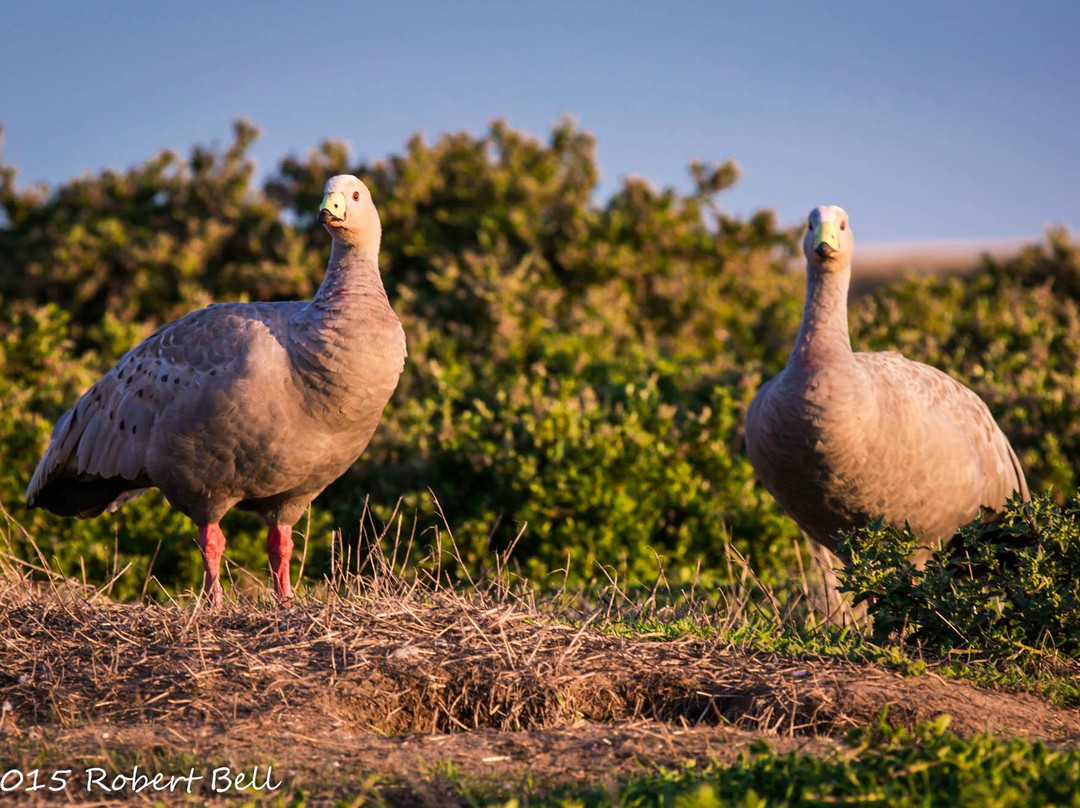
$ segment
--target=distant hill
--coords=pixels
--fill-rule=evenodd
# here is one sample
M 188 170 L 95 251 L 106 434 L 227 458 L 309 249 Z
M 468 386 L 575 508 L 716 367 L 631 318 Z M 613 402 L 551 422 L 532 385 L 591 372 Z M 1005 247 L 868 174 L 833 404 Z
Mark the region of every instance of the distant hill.
M 880 285 L 907 275 L 964 275 L 977 269 L 984 254 L 989 254 L 997 258 L 1007 258 L 1016 254 L 1024 244 L 1039 242 L 1039 237 L 985 241 L 965 240 L 943 240 L 916 242 L 882 242 L 857 245 L 853 266 L 852 289 L 856 294 L 866 292 Z M 804 268 L 804 259 L 800 256 L 792 261 L 792 268 L 801 272 Z
M 853 268 L 852 288 L 858 293 L 908 274 L 963 275 L 975 270 L 980 264 L 981 256 L 987 253 L 998 258 L 1007 258 L 1017 253 L 1024 244 L 1038 242 L 1038 237 L 986 241 L 946 240 L 918 242 L 885 242 L 857 245 Z

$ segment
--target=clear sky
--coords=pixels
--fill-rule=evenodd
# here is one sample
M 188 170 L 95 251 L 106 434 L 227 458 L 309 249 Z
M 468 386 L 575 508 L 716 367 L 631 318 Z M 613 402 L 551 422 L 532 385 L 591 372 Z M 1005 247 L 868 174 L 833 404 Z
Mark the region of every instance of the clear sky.
M 604 195 L 629 173 L 686 189 L 690 159 L 737 159 L 744 176 L 722 203 L 736 214 L 771 206 L 790 224 L 818 203 L 843 205 L 861 241 L 1037 237 L 1048 223 L 1080 228 L 1080 2 L 738 2 L 427 2 L 216 2 L 5 3 L 0 9 L 0 120 L 5 126 L 3 161 L 18 168 L 20 182 L 59 182 L 84 171 L 131 166 L 169 146 L 184 153 L 195 143 L 225 144 L 234 118 L 245 116 L 265 130 L 252 153 L 267 173 L 285 153 L 303 153 L 324 138 L 347 139 L 357 158 L 374 159 L 399 151 L 416 130 L 432 138 L 447 130 L 483 131 L 496 116 L 540 137 L 566 112 L 597 137 Z

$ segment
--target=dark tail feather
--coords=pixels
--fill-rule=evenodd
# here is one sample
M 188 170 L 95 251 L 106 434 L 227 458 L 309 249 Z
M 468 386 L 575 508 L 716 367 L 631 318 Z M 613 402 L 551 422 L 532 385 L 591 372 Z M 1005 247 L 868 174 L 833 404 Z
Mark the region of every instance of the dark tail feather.
M 40 507 L 60 516 L 87 518 L 99 515 L 107 510 L 118 499 L 128 492 L 147 487 L 148 483 L 144 481 L 134 481 L 118 477 L 106 478 L 93 477 L 84 479 L 60 479 L 48 482 L 27 503 L 28 507 Z

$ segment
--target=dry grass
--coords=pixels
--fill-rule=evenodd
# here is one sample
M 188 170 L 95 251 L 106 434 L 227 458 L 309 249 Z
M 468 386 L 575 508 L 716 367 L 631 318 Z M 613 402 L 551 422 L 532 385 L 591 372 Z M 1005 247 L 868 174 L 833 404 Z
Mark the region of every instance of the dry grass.
M 1076 715 L 1052 710 L 1033 698 L 992 693 L 934 676 L 906 677 L 872 666 L 834 660 L 794 660 L 741 652 L 720 641 L 689 639 L 661 642 L 619 636 L 564 624 L 541 612 L 448 591 L 373 593 L 280 612 L 235 604 L 217 613 L 174 606 L 97 604 L 40 599 L 10 588 L 0 594 L 1 686 L 10 705 L 2 728 L 17 734 L 21 726 L 48 724 L 71 727 L 89 720 L 123 725 L 149 721 L 189 724 L 315 710 L 334 722 L 381 733 L 466 731 L 482 728 L 517 731 L 565 726 L 576 721 L 653 720 L 689 725 L 725 723 L 778 735 L 832 735 L 873 721 L 887 704 L 893 721 L 908 725 L 949 711 L 964 732 L 1001 729 L 1012 734 L 1051 738 L 1080 731 Z
M 7 703 L 0 732 L 17 735 L 27 726 L 53 725 L 68 728 L 90 721 L 127 725 L 143 722 L 206 723 L 315 711 L 332 722 L 378 733 L 534 730 L 565 726 L 577 721 L 661 721 L 685 726 L 727 724 L 773 735 L 833 735 L 870 722 L 888 705 L 892 722 L 909 725 L 949 712 L 959 732 L 997 730 L 1045 739 L 1080 732 L 1076 714 L 1050 709 L 1034 698 L 989 692 L 931 675 L 909 678 L 875 666 L 832 659 L 791 659 L 745 652 L 723 639 L 730 631 L 714 631 L 715 640 L 688 638 L 661 642 L 646 635 L 624 636 L 594 628 L 643 609 L 619 591 L 586 612 L 538 606 L 528 592 L 512 592 L 503 574 L 464 590 L 441 585 L 439 573 L 402 576 L 393 562 L 376 552 L 358 566 L 368 574 L 347 574 L 329 583 L 324 596 L 283 611 L 255 600 L 233 602 L 216 613 L 196 598 L 194 603 L 120 605 L 78 586 L 34 583 L 26 574 L 0 588 L 0 683 Z M 751 600 L 728 604 L 739 615 Z

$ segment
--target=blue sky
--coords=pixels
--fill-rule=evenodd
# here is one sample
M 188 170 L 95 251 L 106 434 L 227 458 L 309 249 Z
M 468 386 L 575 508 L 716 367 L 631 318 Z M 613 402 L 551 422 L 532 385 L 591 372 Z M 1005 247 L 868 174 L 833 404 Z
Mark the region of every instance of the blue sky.
M 541 137 L 564 112 L 596 135 L 605 195 L 626 175 L 641 175 L 658 185 L 689 186 L 686 166 L 691 159 L 737 159 L 744 176 L 721 202 L 739 215 L 770 206 L 789 224 L 818 204 L 841 204 L 850 211 L 854 230 L 863 242 L 1037 237 L 1049 223 L 1080 228 L 1080 2 L 821 3 L 451 2 L 436 3 L 6 3 L 0 13 L 0 120 L 4 125 L 3 161 L 18 168 L 20 182 L 59 182 L 84 171 L 128 167 L 169 146 L 184 153 L 195 143 L 226 143 L 233 118 L 246 116 L 265 130 L 252 152 L 265 173 L 286 153 L 303 153 L 324 138 L 347 139 L 355 156 L 371 160 L 398 151 L 414 131 L 432 138 L 447 130 L 483 131 L 496 116 Z

